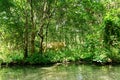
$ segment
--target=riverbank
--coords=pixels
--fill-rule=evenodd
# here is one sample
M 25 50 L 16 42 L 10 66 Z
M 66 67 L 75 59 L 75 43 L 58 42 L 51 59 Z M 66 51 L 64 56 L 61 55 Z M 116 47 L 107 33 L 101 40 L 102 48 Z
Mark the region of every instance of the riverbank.
M 94 65 L 99 66 L 112 65 L 119 65 L 120 63 L 116 62 L 104 62 L 104 63 L 92 61 L 80 60 L 76 61 L 72 61 L 58 62 L 54 62 L 40 63 L 41 62 L 37 63 L 26 62 L 22 60 L 18 62 L 2 63 L 1 62 L 1 67 L 5 67 L 14 66 L 42 66 L 40 67 L 47 66 L 53 66 L 66 65 L 74 64 L 79 65 L 84 65 L 82 64 L 87 65 Z
M 120 64 L 120 55 L 116 53 L 103 50 L 100 53 L 100 51 L 98 52 L 97 50 L 97 53 L 94 49 L 94 52 L 86 52 L 75 49 L 76 50 L 67 50 L 67 49 L 63 51 L 62 50 L 60 51 L 49 51 L 45 53 L 41 54 L 40 53 L 36 53 L 29 55 L 27 56 L 29 57 L 24 58 L 24 54 L 21 52 L 17 52 L 19 51 L 12 53 L 1 53 L 0 62 L 0 64 L 4 66 L 5 65 L 6 67 L 6 65 L 8 66 L 11 65 L 9 66 L 14 65 L 42 65 L 40 66 L 49 65 L 53 65 L 58 63 L 63 64 L 75 63 L 76 64 L 88 64 L 103 65 L 115 65 Z

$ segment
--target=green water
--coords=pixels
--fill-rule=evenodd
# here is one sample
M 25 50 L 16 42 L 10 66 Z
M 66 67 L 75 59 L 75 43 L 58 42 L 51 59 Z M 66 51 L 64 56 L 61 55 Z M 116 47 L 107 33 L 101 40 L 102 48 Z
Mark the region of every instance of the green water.
M 72 64 L 74 65 L 69 65 L 53 66 L 47 67 L 33 66 L 29 66 L 23 67 L 17 66 L 4 68 L 0 68 L 0 80 L 120 80 L 120 66 L 103 66 L 87 65 L 78 65 Z

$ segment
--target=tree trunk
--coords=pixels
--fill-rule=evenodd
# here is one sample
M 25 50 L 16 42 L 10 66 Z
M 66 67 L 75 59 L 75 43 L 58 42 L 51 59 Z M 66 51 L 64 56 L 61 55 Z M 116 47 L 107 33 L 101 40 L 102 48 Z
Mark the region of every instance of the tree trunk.
M 46 17 L 47 4 L 47 0 L 44 0 L 43 9 L 43 14 L 41 20 L 41 22 L 39 23 L 41 23 L 39 31 L 40 41 L 40 46 L 39 51 L 42 55 L 43 51 L 43 44 L 42 46 L 44 38 L 43 29 L 45 25 L 46 19 L 47 15 Z
M 43 44 L 42 46 L 44 39 L 43 30 L 43 26 L 41 26 L 39 34 L 40 38 L 40 46 L 39 51 L 42 55 L 43 51 Z
M 28 57 L 28 16 L 26 11 L 25 14 L 25 32 L 24 36 L 25 34 L 24 39 L 25 39 L 24 42 L 25 43 L 24 48 L 24 58 Z
M 35 51 L 35 35 L 36 29 L 35 24 L 34 17 L 33 4 L 33 0 L 30 1 L 31 13 L 31 24 L 32 22 L 31 26 L 32 26 L 31 32 L 32 30 L 31 35 L 31 53 L 34 53 Z
M 51 17 L 54 10 L 54 8 L 51 13 L 50 11 L 51 8 L 50 3 L 48 3 L 48 0 L 44 0 L 43 4 L 44 2 L 43 7 L 43 11 L 41 20 L 40 24 L 41 22 L 39 31 L 40 41 L 40 45 L 39 52 L 42 53 L 44 52 L 42 52 L 43 50 L 43 43 L 45 36 L 46 35 L 46 37 L 47 37 L 47 31 L 48 33 L 47 29 L 48 31 L 48 26 L 50 21 L 50 17 Z M 43 30 L 46 25 L 46 34 L 45 34 L 43 34 L 44 32 L 43 31 L 45 30 Z M 48 39 L 46 38 L 46 42 L 47 40 Z

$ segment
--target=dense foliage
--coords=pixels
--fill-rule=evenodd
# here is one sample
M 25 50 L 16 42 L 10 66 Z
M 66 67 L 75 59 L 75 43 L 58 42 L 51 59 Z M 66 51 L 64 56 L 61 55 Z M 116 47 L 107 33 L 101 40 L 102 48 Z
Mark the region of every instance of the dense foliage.
M 101 0 L 57 0 L 0 0 L 0 55 L 0 63 L 17 63 L 22 64 L 20 63 L 37 64 L 44 64 L 60 62 L 79 61 L 95 62 L 104 63 L 119 63 L 120 61 L 120 29 L 120 1 L 116 0 L 105 0 L 107 1 Z

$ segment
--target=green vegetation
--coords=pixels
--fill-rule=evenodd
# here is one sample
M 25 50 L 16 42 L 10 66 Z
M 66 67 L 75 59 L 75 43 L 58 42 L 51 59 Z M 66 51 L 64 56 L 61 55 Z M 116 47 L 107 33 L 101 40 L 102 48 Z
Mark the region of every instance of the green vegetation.
M 74 61 L 83 61 L 91 63 L 93 62 L 98 63 L 104 64 L 105 63 L 120 63 L 120 1 L 116 0 L 81 0 L 83 1 L 77 0 L 59 0 L 61 1 L 53 0 L 0 0 L 0 64 L 47 64 L 60 62 L 64 63 Z

